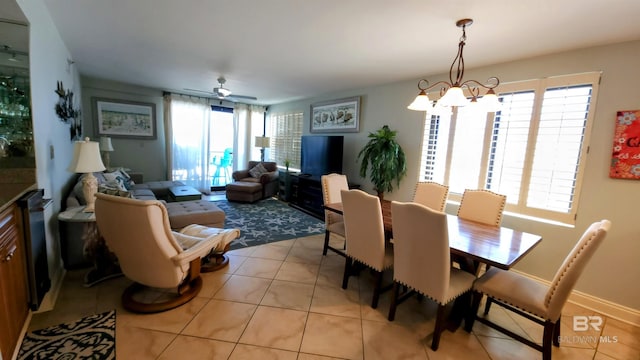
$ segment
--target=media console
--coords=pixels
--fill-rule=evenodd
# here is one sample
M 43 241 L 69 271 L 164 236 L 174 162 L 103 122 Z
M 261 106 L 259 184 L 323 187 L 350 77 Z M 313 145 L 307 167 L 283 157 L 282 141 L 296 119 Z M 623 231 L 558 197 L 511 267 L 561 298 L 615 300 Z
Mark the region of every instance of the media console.
M 316 176 L 311 176 L 301 174 L 297 175 L 297 193 L 294 201 L 290 203 L 290 206 L 297 208 L 321 220 L 324 220 L 323 196 L 322 189 L 321 178 Z M 349 183 L 349 189 L 357 189 L 361 185 Z

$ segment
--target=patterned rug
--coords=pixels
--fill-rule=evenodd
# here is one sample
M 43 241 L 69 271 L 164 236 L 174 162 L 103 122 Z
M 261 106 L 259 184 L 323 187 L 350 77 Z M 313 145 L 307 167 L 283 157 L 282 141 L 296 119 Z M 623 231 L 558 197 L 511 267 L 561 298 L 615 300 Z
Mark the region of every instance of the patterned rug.
M 310 215 L 289 206 L 285 203 L 272 198 L 268 198 L 251 204 L 223 201 L 213 202 L 225 212 L 225 228 L 237 228 L 241 230 L 240 238 L 231 243 L 231 249 L 235 249 L 295 238 L 324 233 L 324 222 Z
M 18 356 L 18 360 L 35 359 L 55 359 L 59 360 L 92 359 L 98 360 L 109 359 L 115 359 L 116 355 L 115 340 L 115 328 L 116 314 L 115 309 L 101 314 L 92 315 L 70 323 L 66 323 L 35 331 L 25 335 Z

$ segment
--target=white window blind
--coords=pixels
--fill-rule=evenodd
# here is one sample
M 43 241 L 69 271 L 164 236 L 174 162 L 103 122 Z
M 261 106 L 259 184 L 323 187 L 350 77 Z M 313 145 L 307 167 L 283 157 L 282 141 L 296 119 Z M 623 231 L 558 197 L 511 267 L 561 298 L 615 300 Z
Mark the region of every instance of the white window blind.
M 285 161 L 289 159 L 289 169 L 293 171 L 300 171 L 300 159 L 301 141 L 303 122 L 303 111 L 298 112 L 269 114 L 269 135 L 271 137 L 270 160 L 276 162 L 281 167 L 285 167 Z
M 599 81 L 599 73 L 587 73 L 505 84 L 497 88 L 502 107 L 496 114 L 479 112 L 468 106 L 457 109 L 452 116 L 435 116 L 426 118 L 420 176 L 420 181 L 433 180 L 449 185 L 452 199 L 458 199 L 465 188 L 484 188 L 507 196 L 507 211 L 573 224 L 575 219 L 589 131 L 593 120 L 593 109 Z

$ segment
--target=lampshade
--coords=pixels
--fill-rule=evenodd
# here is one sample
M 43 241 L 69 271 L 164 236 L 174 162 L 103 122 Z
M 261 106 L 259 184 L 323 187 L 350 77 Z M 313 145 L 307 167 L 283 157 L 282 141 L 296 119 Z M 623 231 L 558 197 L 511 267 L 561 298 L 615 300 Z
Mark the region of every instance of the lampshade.
M 99 146 L 101 151 L 111 152 L 115 150 L 114 149 L 112 145 L 111 138 L 109 137 L 101 137 L 100 140 Z
M 407 108 L 411 110 L 422 111 L 428 111 L 432 109 L 433 107 L 431 102 L 427 94 L 423 89 L 419 94 L 414 100 Z
M 502 104 L 499 100 L 493 89 L 490 89 L 479 101 L 481 102 L 484 108 L 487 112 L 495 112 L 500 110 L 502 106 Z
M 268 137 L 260 136 L 256 136 L 255 138 L 255 142 L 254 146 L 256 147 L 265 148 L 269 148 L 270 146 L 270 138 Z
M 90 141 L 88 137 L 83 141 L 77 141 L 74 145 L 74 157 L 68 170 L 77 173 L 90 173 L 105 170 L 105 167 L 100 156 L 99 143 Z
M 438 102 L 440 106 L 449 106 L 447 107 L 456 106 L 465 106 L 469 104 L 469 100 L 465 96 L 463 92 L 462 88 L 454 86 L 448 89 L 442 98 L 439 99 Z

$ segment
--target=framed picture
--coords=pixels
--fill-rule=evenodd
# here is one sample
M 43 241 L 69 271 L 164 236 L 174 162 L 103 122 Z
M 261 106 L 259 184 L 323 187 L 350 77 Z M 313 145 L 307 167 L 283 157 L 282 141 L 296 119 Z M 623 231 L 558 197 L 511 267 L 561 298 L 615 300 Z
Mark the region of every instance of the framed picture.
M 317 103 L 311 105 L 311 110 L 310 133 L 316 133 L 347 132 L 359 132 L 359 126 L 360 97 L 347 98 Z
M 616 116 L 616 124 L 613 144 L 612 155 L 609 174 L 611 178 L 630 179 L 640 180 L 640 110 L 628 110 L 626 111 L 617 111 Z
M 92 98 L 95 126 L 98 136 L 106 136 L 137 139 L 146 139 L 151 140 L 157 138 L 156 117 L 155 103 L 147 103 L 124 100 L 119 100 L 99 98 Z

